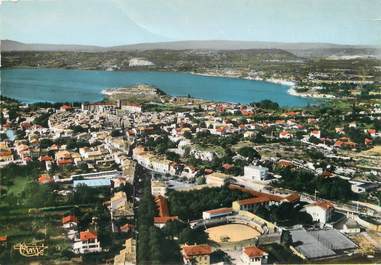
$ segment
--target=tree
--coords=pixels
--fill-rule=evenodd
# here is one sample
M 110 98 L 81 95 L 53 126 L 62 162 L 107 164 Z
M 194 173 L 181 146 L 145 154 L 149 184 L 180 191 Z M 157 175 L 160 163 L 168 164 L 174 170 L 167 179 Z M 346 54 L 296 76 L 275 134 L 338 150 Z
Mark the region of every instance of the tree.
M 192 133 L 189 131 L 185 131 L 183 135 L 186 139 L 192 139 Z
M 41 149 L 45 149 L 49 147 L 53 144 L 53 141 L 51 139 L 45 138 L 43 139 L 41 139 L 40 142 L 40 147 Z
M 111 136 L 114 137 L 118 137 L 123 136 L 123 131 L 118 129 L 114 129 L 113 131 L 112 129 Z
M 290 232 L 291 231 L 285 230 L 284 229 L 281 235 L 281 243 L 287 247 L 288 247 L 293 243 L 292 236 Z
M 196 229 L 192 229 L 189 227 L 187 227 L 180 233 L 179 238 L 179 242 L 183 244 L 200 244 L 207 243 L 208 239 L 208 234 L 201 228 Z
M 262 135 L 264 134 L 260 132 L 256 134 L 252 140 L 252 142 L 257 143 L 264 143 L 266 142 L 266 138 Z
M 51 114 L 52 113 L 44 113 L 34 119 L 33 123 L 39 125 L 43 127 L 48 127 L 48 121 Z
M 254 148 L 250 147 L 243 147 L 239 149 L 238 152 L 240 155 L 245 157 L 249 159 L 250 160 L 257 159 L 261 159 L 261 157 L 260 155 Z
M 178 220 L 174 220 L 166 223 L 162 230 L 165 235 L 170 238 L 177 237 L 179 237 L 180 233 L 188 226 L 186 224 Z
M 35 182 L 33 182 L 28 185 L 27 185 L 22 193 L 22 198 L 24 198 L 24 202 L 27 207 L 34 208 L 38 208 L 52 206 L 57 206 L 57 196 L 55 192 L 54 194 L 52 187 L 49 185 L 41 185 Z
M 178 162 L 180 161 L 180 157 L 179 154 L 172 152 L 167 152 L 166 155 L 167 159 L 173 161 Z
M 249 104 L 252 106 L 255 106 L 259 108 L 266 109 L 275 110 L 279 109 L 279 104 L 270 100 L 266 99 L 259 102 L 255 102 Z

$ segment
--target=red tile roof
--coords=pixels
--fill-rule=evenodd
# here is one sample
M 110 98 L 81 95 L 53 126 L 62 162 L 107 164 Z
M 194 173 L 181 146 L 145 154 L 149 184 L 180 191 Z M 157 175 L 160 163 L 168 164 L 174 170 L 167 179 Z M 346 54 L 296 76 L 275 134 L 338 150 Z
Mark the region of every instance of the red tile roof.
M 332 203 L 328 201 L 317 201 L 314 203 L 310 205 L 313 206 L 318 206 L 322 208 L 328 210 L 326 209 L 334 208 L 334 207 Z
M 63 110 L 70 110 L 73 108 L 69 105 L 65 105 L 67 104 L 61 106 L 62 111 Z
M 77 220 L 76 216 L 72 215 L 69 215 L 62 218 L 62 224 L 65 224 L 71 222 L 77 222 Z
M 201 245 L 185 245 L 183 248 L 183 254 L 187 257 L 197 256 L 204 255 L 210 255 L 212 252 L 212 250 L 210 246 L 205 244 Z
M 221 166 L 226 170 L 228 170 L 234 167 L 234 165 L 227 163 L 225 163 Z
M 154 217 L 154 223 L 157 224 L 164 224 L 170 221 L 173 221 L 178 219 L 178 217 L 176 216 L 158 216 Z
M 243 251 L 247 256 L 251 258 L 258 257 L 262 257 L 266 255 L 267 253 L 260 249 L 254 246 L 249 246 L 251 247 L 245 247 Z
M 45 156 L 40 156 L 39 160 L 42 161 L 52 161 L 53 159 L 53 158 L 47 155 L 43 155 Z
M 128 224 L 128 223 L 120 227 L 120 230 L 123 231 L 128 231 L 133 228 L 134 228 L 134 225 L 132 224 Z
M 300 200 L 300 195 L 296 193 L 294 193 L 284 197 L 272 194 L 265 193 L 256 191 L 254 190 L 243 188 L 237 185 L 231 184 L 227 187 L 232 190 L 238 190 L 242 192 L 248 193 L 253 196 L 255 197 L 253 198 L 245 199 L 237 202 L 241 205 L 254 204 L 268 201 L 283 202 L 281 201 L 295 202 Z
M 212 214 L 219 214 L 228 212 L 232 212 L 232 208 L 225 208 L 227 207 L 224 208 L 214 209 L 206 211 L 205 212 Z
M 300 195 L 297 193 L 293 193 L 283 198 L 285 199 L 285 200 L 289 202 L 296 202 L 300 200 Z
M 97 237 L 96 233 L 91 231 L 84 231 L 80 232 L 80 239 L 81 241 L 85 241 L 90 240 L 98 238 Z
M 0 242 L 4 242 L 7 241 L 7 236 L 0 236 Z
M 290 135 L 289 132 L 285 131 L 283 131 L 281 132 L 280 133 L 281 136 L 286 136 Z
M 44 184 L 52 182 L 52 178 L 49 176 L 45 175 L 41 175 L 38 179 L 38 180 L 40 184 Z
M 254 197 L 256 198 L 252 198 L 241 200 L 240 200 L 237 202 L 241 205 L 251 205 L 256 204 L 269 202 L 271 200 L 267 197 Z
M 0 151 L 0 156 L 8 156 L 12 155 L 12 152 L 9 150 L 2 150 L 4 151 Z
M 61 159 L 57 161 L 58 165 L 63 165 L 72 164 L 73 162 L 73 160 L 71 159 Z
M 169 216 L 169 213 L 168 206 L 166 198 L 160 195 L 155 198 L 155 202 L 158 208 L 159 212 L 159 216 Z

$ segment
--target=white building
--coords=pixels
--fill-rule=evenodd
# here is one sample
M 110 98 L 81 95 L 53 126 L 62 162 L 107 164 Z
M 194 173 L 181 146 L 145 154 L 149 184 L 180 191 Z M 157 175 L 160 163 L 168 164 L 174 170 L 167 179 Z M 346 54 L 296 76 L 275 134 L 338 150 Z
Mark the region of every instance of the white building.
M 267 253 L 260 249 L 254 246 L 249 246 L 251 247 L 247 247 L 243 248 L 241 256 L 241 260 L 243 264 L 248 265 L 257 265 L 266 264 L 267 262 L 268 257 L 268 253 Z
M 205 220 L 222 217 L 230 215 L 233 213 L 232 208 L 218 208 L 220 209 L 216 209 L 205 211 L 203 213 L 203 219 Z
M 73 252 L 79 254 L 91 253 L 96 252 L 101 252 L 102 250 L 101 246 L 100 245 L 100 241 L 98 241 L 97 236 L 95 232 L 87 231 L 82 231 L 78 240 L 79 241 L 74 242 L 73 247 Z
M 151 180 L 151 191 L 152 195 L 156 197 L 156 196 L 160 195 L 164 197 L 167 191 L 167 187 L 165 183 L 165 182 L 158 180 Z
M 245 166 L 244 169 L 244 177 L 255 181 L 263 181 L 267 179 L 268 172 L 268 168 L 259 166 Z
M 142 106 L 138 104 L 127 104 L 129 105 L 124 105 L 120 108 L 123 110 L 133 113 L 138 113 L 142 112 Z
M 334 210 L 333 204 L 327 201 L 318 201 L 314 203 L 306 206 L 305 205 L 306 212 L 312 216 L 313 221 L 317 221 L 321 224 L 325 224 L 330 221 L 331 218 Z

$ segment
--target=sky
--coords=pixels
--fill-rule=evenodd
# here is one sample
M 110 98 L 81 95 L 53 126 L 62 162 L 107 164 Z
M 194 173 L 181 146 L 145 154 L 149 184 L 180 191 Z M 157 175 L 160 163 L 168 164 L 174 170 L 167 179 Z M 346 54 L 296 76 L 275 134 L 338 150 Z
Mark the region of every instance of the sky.
M 381 45 L 381 0 L 17 0 L 0 0 L 0 38 L 32 43 L 79 44 L 109 46 L 137 43 L 188 40 L 233 40 L 287 42 L 310 42 L 371 45 Z

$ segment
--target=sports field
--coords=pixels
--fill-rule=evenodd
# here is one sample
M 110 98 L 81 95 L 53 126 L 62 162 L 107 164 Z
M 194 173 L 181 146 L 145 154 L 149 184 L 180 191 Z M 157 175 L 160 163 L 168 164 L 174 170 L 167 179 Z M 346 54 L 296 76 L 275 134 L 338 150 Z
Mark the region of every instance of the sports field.
M 205 232 L 209 233 L 209 238 L 214 241 L 219 243 L 224 242 L 236 242 L 249 239 L 255 238 L 259 236 L 260 234 L 258 231 L 251 227 L 246 225 L 240 224 L 226 224 L 228 225 L 223 225 L 215 227 L 208 228 Z

